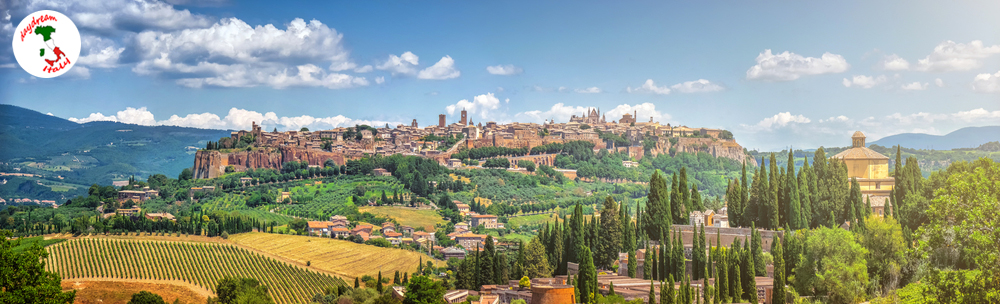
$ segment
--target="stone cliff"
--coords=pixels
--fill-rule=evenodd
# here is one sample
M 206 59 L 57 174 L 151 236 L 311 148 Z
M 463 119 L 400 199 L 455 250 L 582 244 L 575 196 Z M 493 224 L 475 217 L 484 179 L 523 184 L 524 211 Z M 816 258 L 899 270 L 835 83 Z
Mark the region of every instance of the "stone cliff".
M 194 166 L 194 178 L 215 178 L 225 173 L 225 167 L 232 165 L 237 172 L 244 171 L 249 168 L 256 169 L 261 168 L 280 169 L 283 163 L 293 161 L 307 161 L 309 165 L 322 166 L 326 160 L 332 160 L 338 165 L 343 165 L 347 162 L 345 156 L 338 153 L 304 149 L 286 146 L 275 149 L 264 148 L 251 151 L 240 151 L 228 153 L 209 150 L 201 150 L 196 152 Z

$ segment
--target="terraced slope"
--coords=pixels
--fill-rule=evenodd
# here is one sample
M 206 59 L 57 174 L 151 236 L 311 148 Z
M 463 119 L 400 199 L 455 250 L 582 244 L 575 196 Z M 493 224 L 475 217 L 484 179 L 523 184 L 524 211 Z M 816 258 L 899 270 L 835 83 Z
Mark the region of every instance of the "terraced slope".
M 63 279 L 85 278 L 93 279 L 174 280 L 187 282 L 214 291 L 217 281 L 225 276 L 248 277 L 255 278 L 268 287 L 271 295 L 277 303 L 308 303 L 310 298 L 325 287 L 346 284 L 342 279 L 296 267 L 236 246 L 223 244 L 112 239 L 75 239 L 45 248 L 50 254 L 46 268 L 60 274 Z

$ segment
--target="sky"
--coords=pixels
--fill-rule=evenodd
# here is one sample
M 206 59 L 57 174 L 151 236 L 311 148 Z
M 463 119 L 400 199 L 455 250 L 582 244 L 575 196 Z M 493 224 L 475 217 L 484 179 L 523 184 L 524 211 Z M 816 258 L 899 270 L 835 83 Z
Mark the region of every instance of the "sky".
M 436 124 L 438 114 L 447 114 L 451 124 L 464 107 L 473 122 L 540 122 L 551 119 L 561 123 L 593 106 L 617 121 L 625 113 L 638 112 L 638 120 L 731 130 L 742 146 L 763 151 L 849 145 L 852 132 L 862 130 L 872 141 L 888 135 L 911 132 L 941 135 L 968 126 L 1000 125 L 1000 1 L 465 1 L 315 1 L 165 0 L 0 0 L 0 38 L 10 42 L 19 21 L 32 12 L 49 8 L 69 16 L 81 31 L 83 47 L 79 61 L 66 75 L 51 79 L 35 79 L 16 64 L 9 43 L 0 48 L 0 101 L 79 122 L 108 120 L 147 125 L 172 125 L 219 129 L 248 129 L 252 120 L 271 130 L 323 129 L 360 124 Z

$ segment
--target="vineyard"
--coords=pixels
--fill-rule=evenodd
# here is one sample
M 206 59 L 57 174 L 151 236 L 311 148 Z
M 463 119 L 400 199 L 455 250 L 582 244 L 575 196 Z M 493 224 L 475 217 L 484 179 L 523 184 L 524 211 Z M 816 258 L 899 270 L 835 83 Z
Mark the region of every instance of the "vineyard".
M 104 239 L 77 239 L 45 248 L 50 254 L 46 269 L 60 274 L 64 279 L 83 278 L 103 278 L 149 280 L 176 280 L 183 281 L 214 291 L 217 281 L 226 276 L 255 278 L 268 287 L 271 295 L 277 303 L 299 303 L 308 302 L 312 295 L 320 292 L 326 286 L 345 285 L 344 281 L 338 278 L 292 266 L 236 246 L 210 243 L 169 242 Z

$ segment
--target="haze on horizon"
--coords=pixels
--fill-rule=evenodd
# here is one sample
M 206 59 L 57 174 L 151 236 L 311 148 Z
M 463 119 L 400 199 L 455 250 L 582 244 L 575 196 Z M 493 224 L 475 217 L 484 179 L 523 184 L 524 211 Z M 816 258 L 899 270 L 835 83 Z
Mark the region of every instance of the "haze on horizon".
M 941 135 L 968 126 L 1000 125 L 1000 20 L 996 1 L 876 3 L 849 1 L 833 3 L 784 3 L 780 5 L 636 2 L 628 5 L 601 2 L 407 3 L 316 3 L 309 5 L 279 5 L 264 1 L 201 1 L 197 7 L 186 1 L 22 1 L 0 6 L 0 36 L 11 40 L 15 25 L 29 13 L 50 8 L 72 17 L 84 38 L 79 65 L 58 79 L 33 79 L 17 65 L 7 44 L 0 51 L 0 101 L 80 122 L 108 120 L 147 125 L 173 125 L 217 129 L 245 129 L 255 120 L 267 129 L 322 129 L 359 124 L 407 124 L 415 117 L 421 126 L 436 123 L 438 114 L 448 114 L 452 123 L 464 107 L 473 121 L 563 122 L 596 106 L 613 119 L 637 111 L 639 119 L 692 126 L 729 129 L 747 149 L 778 150 L 787 147 L 843 146 L 852 132 L 862 130 L 873 141 L 888 135 L 909 132 Z

